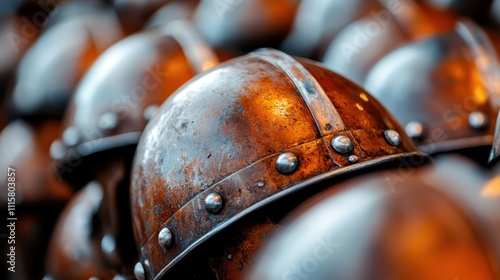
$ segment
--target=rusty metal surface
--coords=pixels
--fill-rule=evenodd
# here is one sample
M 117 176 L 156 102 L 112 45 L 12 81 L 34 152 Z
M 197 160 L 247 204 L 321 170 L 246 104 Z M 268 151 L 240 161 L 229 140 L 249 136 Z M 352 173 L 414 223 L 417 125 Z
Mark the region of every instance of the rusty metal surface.
M 149 277 L 164 276 L 183 256 L 210 237 L 215 231 L 230 225 L 232 221 L 260 203 L 272 200 L 276 195 L 301 184 L 303 188 L 311 178 L 333 176 L 347 166 L 352 166 L 351 172 L 385 159 L 403 159 L 415 151 L 413 144 L 405 136 L 401 128 L 379 103 L 363 90 L 339 76 L 317 65 L 304 60 L 295 61 L 291 58 L 271 50 L 262 51 L 230 61 L 198 77 L 166 101 L 149 125 L 139 144 L 133 169 L 131 194 L 134 232 Z M 276 158 L 285 151 L 294 153 L 299 159 L 299 168 L 289 176 L 279 173 L 275 166 Z M 339 154 L 330 146 L 330 139 L 340 135 L 350 136 L 355 146 L 354 151 L 347 154 Z M 225 204 L 221 213 L 214 215 L 204 210 L 205 197 L 211 193 L 217 193 L 223 197 Z M 162 228 L 168 228 L 173 236 L 173 245 L 168 248 L 160 247 L 157 235 Z M 384 132 L 389 129 L 400 131 L 402 144 L 398 147 L 390 145 L 384 138 Z M 313 100 L 304 97 L 313 88 L 321 88 L 323 92 L 311 91 L 332 104 L 315 107 Z M 315 119 L 333 113 L 330 126 L 320 125 Z M 291 71 L 290 65 L 304 67 L 304 71 Z M 353 155 L 358 156 L 357 165 L 347 160 Z M 321 112 L 333 105 L 337 112 Z M 300 82 L 309 81 L 313 84 L 303 87 Z M 306 76 L 300 76 L 289 79 L 298 73 Z
M 366 86 L 404 126 L 417 122 L 423 125 L 424 132 L 413 140 L 421 150 L 431 154 L 469 148 L 491 145 L 497 111 L 499 69 L 497 57 L 488 40 L 479 28 L 469 23 L 461 24 L 457 28 L 456 32 L 434 36 L 407 45 L 396 50 L 378 62 L 367 77 Z M 473 116 L 476 112 L 484 116 L 485 124 L 475 128 Z
M 402 179 L 397 170 L 387 170 L 375 175 L 367 176 L 333 186 L 294 211 L 283 223 L 287 229 L 275 235 L 256 259 L 256 263 L 245 279 L 292 279 L 296 277 L 315 279 L 428 279 L 436 277 L 495 279 L 499 278 L 500 240 L 497 235 L 499 222 L 498 209 L 498 177 L 492 177 L 471 163 L 452 158 L 438 161 L 437 165 L 419 169 Z

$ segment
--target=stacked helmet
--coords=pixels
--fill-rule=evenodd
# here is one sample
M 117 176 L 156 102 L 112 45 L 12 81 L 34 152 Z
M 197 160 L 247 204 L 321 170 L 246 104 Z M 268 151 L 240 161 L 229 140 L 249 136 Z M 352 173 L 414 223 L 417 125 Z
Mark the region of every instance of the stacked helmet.
M 288 218 L 286 230 L 278 234 L 257 259 L 257 264 L 246 279 L 431 279 L 435 278 L 446 279 L 500 279 L 500 239 L 498 235 L 500 229 L 499 176 L 491 178 L 490 174 L 468 162 L 456 158 L 438 159 L 437 164 L 420 169 L 401 177 L 398 170 L 390 170 L 337 185 L 302 206 Z
M 353 1 L 331 0 L 302 0 L 298 9 L 296 17 L 291 31 L 283 43 L 282 47 L 287 53 L 307 57 L 321 57 L 327 46 L 340 31 L 348 24 L 370 12 L 381 8 L 380 1 L 376 0 L 357 0 Z
M 8 233 L 11 238 L 10 244 L 6 238 L 2 244 L 6 250 L 17 241 L 14 259 L 16 274 L 16 279 L 34 279 L 43 277 L 44 256 L 47 244 L 58 214 L 72 193 L 71 187 L 59 181 L 52 167 L 49 152 L 50 143 L 56 138 L 59 132 L 59 122 L 52 120 L 37 124 L 33 124 L 20 120 L 16 120 L 7 125 L 0 134 L 0 167 L 3 171 L 0 175 L 0 186 L 1 194 L 0 209 L 4 215 L 10 214 L 9 218 L 14 218 L 18 220 L 11 220 L 15 225 L 15 230 L 12 226 Z M 2 270 L 9 274 L 7 267 L 12 267 L 7 262 L 13 260 L 8 256 L 2 255 Z M 2 279 L 10 279 L 6 276 Z
M 453 30 L 455 19 L 453 14 L 433 9 L 428 6 L 411 1 L 380 1 L 380 8 L 372 11 L 361 18 L 351 23 L 341 30 L 329 45 L 322 60 L 331 69 L 357 82 L 362 84 L 372 66 L 381 58 L 388 53 L 408 41 L 434 33 Z
M 135 252 L 130 246 L 133 241 L 130 219 L 128 194 L 130 168 L 135 148 L 143 129 L 158 107 L 166 98 L 186 81 L 196 74 L 212 66 L 218 62 L 217 58 L 208 47 L 201 42 L 187 23 L 173 22 L 161 29 L 147 31 L 131 36 L 114 45 L 99 58 L 83 78 L 67 111 L 62 139 L 54 142 L 51 147 L 51 152 L 57 163 L 60 175 L 77 187 L 88 184 L 74 199 L 59 222 L 52 240 L 47 275 L 57 278 L 88 279 L 88 273 L 96 273 L 96 278 L 113 269 L 117 274 L 130 274 Z M 75 225 L 73 214 L 80 207 L 87 207 L 88 211 L 78 214 L 87 223 L 83 225 Z M 81 228 L 85 234 L 78 237 L 78 244 L 70 240 L 74 227 Z M 97 185 L 101 194 L 94 197 L 88 195 Z M 88 254 L 81 254 L 82 248 L 87 248 Z M 61 266 L 57 263 L 64 263 L 69 265 Z M 96 255 L 101 259 L 95 260 Z
M 146 128 L 137 149 L 132 172 L 131 201 L 134 232 L 140 251 L 140 261 L 135 268 L 137 278 L 186 277 L 199 271 L 193 268 L 193 258 L 201 262 L 198 267 L 207 267 L 203 280 L 212 277 L 237 279 L 259 242 L 252 234 L 264 235 L 273 225 L 267 221 L 248 214 L 257 213 L 266 206 L 279 207 L 284 196 L 302 191 L 318 191 L 325 180 L 338 180 L 343 176 L 354 175 L 365 170 L 393 164 L 422 164 L 426 157 L 417 152 L 398 124 L 373 97 L 361 88 L 318 64 L 304 59 L 295 59 L 279 51 L 261 50 L 223 64 L 197 77 L 180 89 L 165 102 Z M 228 242 L 241 245 L 237 253 L 216 256 Z M 250 219 L 242 224 L 236 223 L 240 219 Z M 206 242 L 212 238 L 224 243 Z M 222 271 L 216 265 L 228 265 Z M 237 224 L 241 227 L 237 231 L 232 227 Z
M 226 1 L 214 0 L 208 0 L 206 1 L 201 1 L 194 16 L 194 20 L 198 29 L 207 42 L 212 45 L 218 47 L 222 46 L 233 47 L 244 50 L 251 50 L 258 47 L 277 46 L 289 31 L 292 24 L 299 1 L 295 0 L 230 0 Z
M 108 47 L 121 38 L 122 32 L 116 17 L 113 12 L 107 9 L 100 9 L 86 15 L 65 20 L 49 28 L 28 51 L 21 61 L 18 69 L 16 82 L 9 100 L 7 109 L 13 117 L 22 116 L 61 116 L 71 95 L 79 80 L 97 57 L 101 53 Z
M 432 36 L 397 49 L 378 62 L 369 73 L 365 84 L 373 93 L 404 126 L 408 135 L 414 139 L 421 150 L 431 154 L 460 150 L 467 154 L 472 151 L 471 157 L 477 159 L 482 163 L 486 162 L 488 151 L 492 142 L 495 121 L 498 108 L 497 104 L 500 72 L 497 56 L 486 35 L 477 27 L 471 23 L 458 23 L 456 32 Z

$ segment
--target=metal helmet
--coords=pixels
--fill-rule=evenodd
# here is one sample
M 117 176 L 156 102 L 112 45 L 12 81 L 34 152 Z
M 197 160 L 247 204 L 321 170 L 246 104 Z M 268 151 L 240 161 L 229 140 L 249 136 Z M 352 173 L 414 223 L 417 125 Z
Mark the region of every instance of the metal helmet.
M 94 164 L 85 164 L 87 159 L 91 163 L 113 153 L 119 154 L 128 149 L 132 154 L 146 124 L 158 107 L 171 93 L 196 74 L 218 63 L 217 57 L 193 32 L 188 23 L 174 22 L 159 30 L 152 30 L 128 37 L 112 47 L 101 56 L 84 77 L 78 87 L 65 117 L 65 126 L 61 140 L 54 142 L 51 148 L 53 157 L 59 162 L 59 169 L 62 177 L 76 184 L 83 184 L 89 181 L 89 169 Z
M 21 61 L 17 73 L 17 79 L 7 108 L 14 117 L 21 116 L 33 117 L 48 116 L 61 116 L 72 93 L 81 77 L 101 52 L 122 37 L 122 32 L 116 17 L 112 11 L 105 9 L 101 9 L 89 14 L 64 21 L 47 30 L 27 52 Z
M 372 11 L 360 19 L 353 22 L 342 29 L 329 45 L 322 60 L 332 70 L 358 83 L 363 83 L 369 71 L 377 61 L 394 49 L 411 40 L 435 33 L 454 30 L 456 16 L 448 12 L 442 12 L 412 1 L 381 1 L 381 8 Z
M 381 9 L 380 1 L 376 0 L 355 0 L 351 1 L 333 0 L 302 0 L 298 9 L 296 17 L 291 31 L 283 43 L 282 49 L 289 53 L 305 57 L 320 57 L 328 45 L 342 29 L 350 23 L 372 11 Z
M 500 229 L 499 176 L 491 178 L 490 174 L 470 163 L 456 158 L 438 159 L 437 165 L 402 174 L 397 170 L 389 170 L 336 185 L 299 207 L 283 222 L 285 230 L 276 234 L 257 258 L 255 267 L 251 269 L 246 279 L 354 279 L 463 279 L 471 277 L 475 279 L 498 279 L 500 275 L 500 239 L 498 235 Z
M 261 50 L 223 64 L 193 79 L 165 102 L 148 125 L 138 146 L 132 172 L 131 203 L 135 238 L 140 250 L 140 262 L 136 266 L 136 275 L 140 278 L 158 278 L 168 275 L 179 262 L 186 259 L 188 255 L 199 256 L 206 261 L 205 254 L 199 252 L 211 237 L 235 224 L 237 220 L 267 204 L 278 202 L 282 196 L 298 192 L 322 181 L 348 174 L 354 174 L 366 169 L 404 162 L 422 163 L 425 157 L 417 152 L 398 124 L 373 97 L 361 88 L 338 75 L 311 61 L 292 57 L 276 50 Z M 253 246 L 244 246 L 239 253 L 250 256 Z M 238 233 L 253 232 L 251 223 L 246 223 L 247 230 Z M 237 267 L 241 271 L 246 264 L 241 262 Z M 248 235 L 235 240 L 251 239 Z
M 101 224 L 95 222 L 99 210 L 102 205 L 104 193 L 103 188 L 95 182 L 91 182 L 84 188 L 79 191 L 71 200 L 66 207 L 64 211 L 60 216 L 49 244 L 45 267 L 46 279 L 95 279 L 111 279 L 115 274 L 126 273 L 126 271 L 113 271 L 112 266 L 104 256 L 102 248 L 108 251 L 113 251 L 116 245 L 112 237 L 108 236 L 102 239 L 94 238 L 102 233 Z
M 289 31 L 292 24 L 298 6 L 299 0 L 232 0 L 225 1 L 215 0 L 207 0 L 200 2 L 194 17 L 195 24 L 202 35 L 210 45 L 218 47 L 234 47 L 243 50 L 251 50 L 260 47 L 278 46 L 281 41 Z
M 59 181 L 52 167 L 48 150 L 51 142 L 56 138 L 59 132 L 59 121 L 49 121 L 37 124 L 30 124 L 18 119 L 8 124 L 0 134 L 0 166 L 3 170 L 0 174 L 0 211 L 10 219 L 9 224 L 14 223 L 16 229 L 7 227 L 3 233 L 9 234 L 2 237 L 2 244 L 6 251 L 11 245 L 16 247 L 15 254 L 15 261 L 10 265 L 6 263 L 11 261 L 10 257 L 5 255 L 0 258 L 2 262 L 1 268 L 8 274 L 1 279 L 40 279 L 43 275 L 44 258 L 46 251 L 46 245 L 50 237 L 57 216 L 72 193 L 71 188 L 67 185 Z M 7 268 L 15 265 L 16 272 L 14 278 Z M 11 235 L 16 239 L 6 239 Z M 10 232 L 15 229 L 15 235 Z
M 487 37 L 479 28 L 470 23 L 459 23 L 455 32 L 430 37 L 407 45 L 397 49 L 378 62 L 369 73 L 365 85 L 388 109 L 403 124 L 408 135 L 413 138 L 422 151 L 431 154 L 462 150 L 474 151 L 471 156 L 484 164 L 487 160 L 487 156 L 492 140 L 496 115 L 498 111 L 497 100 L 500 92 L 499 85 L 500 70 L 496 54 Z

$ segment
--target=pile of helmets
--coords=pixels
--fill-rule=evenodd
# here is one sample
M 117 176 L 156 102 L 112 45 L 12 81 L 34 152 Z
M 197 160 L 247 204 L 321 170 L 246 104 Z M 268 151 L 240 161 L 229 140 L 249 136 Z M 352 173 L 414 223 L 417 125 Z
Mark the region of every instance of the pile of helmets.
M 374 0 L 167 0 L 145 1 L 121 0 L 74 0 L 20 1 L 6 0 L 0 12 L 0 224 L 0 279 L 326 279 L 500 279 L 500 100 L 500 0 Z

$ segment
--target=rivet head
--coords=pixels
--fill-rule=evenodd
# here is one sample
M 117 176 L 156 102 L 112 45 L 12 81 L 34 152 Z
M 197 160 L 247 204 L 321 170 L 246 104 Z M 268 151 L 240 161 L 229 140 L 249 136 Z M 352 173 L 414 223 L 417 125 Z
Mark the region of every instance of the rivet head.
M 220 195 L 216 193 L 210 193 L 205 199 L 205 208 L 208 212 L 212 214 L 216 214 L 220 213 L 220 212 L 224 206 L 224 201 L 221 195 Z
M 108 132 L 113 130 L 117 128 L 119 123 L 119 120 L 117 115 L 111 112 L 107 112 L 99 117 L 98 124 L 98 126 L 101 131 Z
M 165 249 L 170 247 L 172 244 L 173 240 L 173 236 L 171 232 L 168 228 L 164 228 L 159 232 L 158 237 L 158 241 L 161 247 L 165 248 Z
M 352 141 L 349 137 L 345 136 L 336 136 L 331 140 L 331 144 L 334 150 L 338 152 L 339 153 L 344 154 L 352 152 L 354 148 Z
M 483 112 L 475 111 L 471 113 L 468 118 L 469 125 L 474 129 L 483 129 L 487 126 L 488 122 L 488 117 Z
M 114 238 L 111 235 L 105 234 L 101 240 L 101 248 L 105 254 L 109 255 L 113 254 L 116 249 L 116 243 Z
M 400 146 L 401 144 L 401 138 L 399 134 L 399 133 L 394 130 L 386 130 L 384 133 L 385 138 L 390 145 L 395 146 Z
M 410 121 L 405 127 L 405 131 L 410 138 L 415 139 L 420 139 L 424 138 L 425 134 L 425 127 L 423 123 L 416 121 Z
M 349 164 L 350 163 L 357 163 L 359 160 L 358 156 L 354 155 L 352 155 L 348 157 Z
M 52 159 L 57 160 L 61 160 L 64 158 L 65 154 L 66 146 L 63 142 L 59 140 L 55 140 L 51 145 L 49 149 L 49 152 Z
M 134 267 L 134 273 L 135 277 L 139 280 L 145 280 L 145 271 L 143 266 L 141 262 L 137 262 Z
M 65 129 L 62 135 L 62 139 L 64 144 L 71 147 L 76 146 L 80 141 L 80 137 L 81 137 L 80 133 L 78 129 L 74 127 L 67 127 L 69 128 Z
M 150 105 L 147 107 L 145 109 L 143 113 L 144 120 L 148 122 L 149 121 L 151 120 L 154 115 L 154 113 L 158 110 L 159 106 L 154 104 L 155 105 Z
M 294 154 L 290 152 L 286 152 L 279 155 L 276 161 L 276 167 L 278 171 L 282 174 L 290 174 L 294 172 L 297 168 L 299 164 L 299 160 L 297 156 Z

